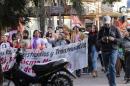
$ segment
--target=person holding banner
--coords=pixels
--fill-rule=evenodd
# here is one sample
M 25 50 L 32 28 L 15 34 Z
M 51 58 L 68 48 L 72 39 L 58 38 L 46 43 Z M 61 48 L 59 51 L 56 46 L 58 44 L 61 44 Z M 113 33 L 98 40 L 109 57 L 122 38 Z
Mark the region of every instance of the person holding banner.
M 55 42 L 55 47 L 63 45 L 66 45 L 67 43 L 64 38 L 64 34 L 62 33 L 60 33 L 56 41 Z
M 22 38 L 23 38 L 21 33 L 18 32 L 16 35 L 16 40 L 13 41 L 13 47 L 16 48 L 23 48 L 24 47 L 23 44 L 25 44 L 25 43 Z
M 28 49 L 32 48 L 31 47 L 31 40 L 29 40 L 29 32 L 26 30 L 24 30 L 23 33 L 23 46 L 22 44 L 23 48 Z
M 13 47 L 12 43 L 8 41 L 8 35 L 9 37 L 8 33 L 7 33 L 3 35 L 2 38 L 2 42 L 0 44 L 0 49 L 5 49 Z
M 32 45 L 32 49 L 36 49 L 40 50 L 45 48 L 45 45 L 40 37 L 40 31 L 39 30 L 35 30 L 33 34 L 32 44 L 30 45 Z
M 9 33 L 5 33 L 2 37 L 2 40 L 0 44 L 0 52 L 1 50 L 2 49 L 11 49 L 9 48 L 13 47 L 12 43 L 8 41 Z M 0 64 L 0 86 L 2 86 L 3 82 L 3 76 L 1 62 Z
M 79 28 L 80 27 L 76 26 L 73 28 L 73 32 L 71 36 L 71 39 L 73 43 L 81 41 L 80 37 L 81 33 L 80 34 Z
M 48 35 L 47 39 L 49 43 L 49 45 L 50 43 L 52 47 L 55 47 L 55 37 L 54 37 L 52 32 L 49 32 Z
M 81 34 L 79 30 L 79 27 L 78 26 L 74 26 L 73 29 L 71 36 L 71 42 L 74 43 L 82 41 L 81 40 Z M 76 76 L 79 77 L 81 76 L 81 69 L 77 69 L 79 70 L 76 70 Z
M 44 43 L 46 49 L 47 48 L 52 48 L 52 46 L 48 41 L 48 40 L 41 31 L 40 33 L 40 37 L 43 45 Z

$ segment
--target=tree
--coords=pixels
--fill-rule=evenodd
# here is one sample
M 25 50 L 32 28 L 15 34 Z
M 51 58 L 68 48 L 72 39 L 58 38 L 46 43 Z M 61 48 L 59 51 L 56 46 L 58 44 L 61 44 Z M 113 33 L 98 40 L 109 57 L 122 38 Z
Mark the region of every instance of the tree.
M 68 7 L 66 6 L 67 4 L 67 0 L 38 0 L 34 0 L 35 4 L 35 5 L 40 7 L 40 15 L 39 13 L 40 21 L 41 31 L 44 31 L 44 29 L 43 29 L 45 25 L 45 16 L 48 16 L 45 14 L 44 1 L 50 3 L 54 5 L 57 4 L 55 2 L 57 1 L 59 5 L 60 3 L 63 7 L 64 5 L 64 8 Z M 73 10 L 74 8 L 75 10 L 76 11 L 78 16 L 81 17 L 84 12 L 84 9 L 83 5 L 82 0 L 70 0 L 72 3 Z M 103 0 L 103 3 L 110 3 L 110 4 L 116 1 L 121 1 L 119 0 Z
M 80 16 L 84 13 L 84 9 L 83 5 L 82 0 L 71 0 L 72 4 L 73 3 L 72 7 L 76 10 L 77 14 Z
M 32 0 L 35 2 L 35 6 L 39 7 L 41 9 L 37 10 L 41 12 L 37 12 L 39 13 L 40 21 L 40 23 L 41 31 L 44 32 L 45 22 L 45 18 L 49 15 L 46 15 L 45 10 L 46 10 L 44 6 L 44 3 L 47 2 L 51 4 L 52 5 L 57 5 L 55 4 L 62 5 L 65 9 L 67 6 L 67 0 Z M 81 16 L 83 14 L 84 10 L 84 8 L 82 4 L 82 0 L 69 0 L 71 1 L 73 5 L 72 6 L 76 11 L 79 16 Z
M 15 25 L 17 25 L 18 19 L 18 17 L 26 15 L 25 14 L 25 12 L 26 0 L 1 0 L 0 5 L 0 10 L 1 8 L 0 13 L 2 13 L 0 16 L 0 23 L 1 27 L 5 27 Z
M 27 3 L 30 1 L 33 1 L 34 2 L 36 7 L 39 7 L 41 12 L 40 13 L 39 15 L 40 17 L 41 22 L 44 23 L 45 21 L 45 17 L 46 13 L 45 15 L 44 1 L 51 3 L 53 3 L 55 0 L 0 0 L 0 28 L 2 28 L 10 26 L 16 26 L 18 24 L 18 20 L 20 16 L 27 16 L 26 9 L 27 9 L 26 4 Z M 72 3 L 73 4 L 72 7 L 76 10 L 77 14 L 81 16 L 83 14 L 84 10 L 82 2 L 82 0 L 70 0 Z M 103 3 L 110 3 L 110 4 L 116 1 L 121 1 L 119 0 L 103 0 Z M 64 7 L 66 4 L 66 0 L 56 0 L 62 4 Z M 44 28 L 44 26 L 42 23 L 41 27 Z

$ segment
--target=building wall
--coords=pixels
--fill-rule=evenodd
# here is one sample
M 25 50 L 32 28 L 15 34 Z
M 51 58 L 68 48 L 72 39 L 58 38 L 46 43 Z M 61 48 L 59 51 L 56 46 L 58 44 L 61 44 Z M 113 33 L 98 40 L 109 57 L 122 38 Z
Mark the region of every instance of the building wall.
M 31 38 L 33 37 L 33 34 L 34 30 L 40 30 L 40 24 L 38 18 L 29 17 L 30 20 L 27 24 L 26 22 L 25 29 L 27 29 L 28 30 Z
M 100 1 L 97 1 L 93 2 L 83 2 L 83 3 L 85 10 L 85 14 L 88 15 L 92 13 L 101 13 L 101 2 Z
M 115 2 L 113 5 L 113 11 L 115 12 L 119 12 L 120 7 L 124 6 L 127 7 L 127 0 L 120 0 L 122 1 L 120 2 Z M 130 0 L 128 0 L 129 2 Z

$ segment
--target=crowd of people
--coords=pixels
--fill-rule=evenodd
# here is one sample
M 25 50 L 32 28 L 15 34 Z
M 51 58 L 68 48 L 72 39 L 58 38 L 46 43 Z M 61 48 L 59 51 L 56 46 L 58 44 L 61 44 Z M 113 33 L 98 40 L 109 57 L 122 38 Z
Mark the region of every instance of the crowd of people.
M 130 58 L 129 59 L 130 51 L 130 38 L 129 31 L 127 31 L 127 27 L 126 29 L 127 24 L 125 20 L 125 17 L 123 16 L 117 19 L 114 23 L 115 24 L 111 24 L 111 17 L 107 16 L 103 17 L 103 26 L 100 28 L 99 32 L 96 25 L 92 25 L 92 27 L 89 31 L 88 38 L 88 72 L 91 72 L 93 77 L 98 77 L 98 73 L 97 66 L 98 58 L 100 59 L 102 67 L 102 70 L 105 72 L 108 79 L 109 83 L 110 86 L 116 86 L 116 81 L 115 83 L 116 76 L 119 77 L 120 77 L 120 72 L 122 67 L 123 67 L 125 74 L 125 78 L 126 82 L 129 82 L 130 80 L 130 62 L 129 64 Z M 21 33 L 22 32 L 17 32 L 16 34 L 12 34 L 8 33 L 2 35 L 0 46 L 1 49 L 13 47 L 14 48 L 36 49 L 41 50 L 51 47 L 55 47 L 72 43 L 79 42 L 85 39 L 85 34 L 80 31 L 80 27 L 79 26 L 75 26 L 71 29 L 70 29 L 65 25 L 62 26 L 64 27 L 60 27 L 55 30 L 51 27 L 48 27 L 48 31 L 44 34 L 38 30 L 36 30 L 33 32 L 33 36 L 31 39 L 27 30 L 25 30 Z M 81 74 L 81 69 L 77 70 L 76 69 L 76 74 L 79 78 Z
M 48 27 L 48 31 L 44 34 L 39 30 L 34 30 L 33 35 L 33 37 L 31 37 L 28 30 L 24 30 L 22 33 L 18 31 L 6 32 L 8 33 L 3 34 L 1 39 L 0 42 L 0 49 L 6 49 L 15 48 L 30 49 L 34 49 L 38 51 L 39 51 L 43 50 L 47 48 L 52 48 L 54 47 L 67 45 L 71 43 L 74 43 L 79 42 L 85 39 L 85 36 L 81 30 L 80 32 L 80 28 L 79 26 L 75 26 L 71 29 L 70 29 L 65 25 L 62 26 L 64 27 L 60 27 L 55 30 L 51 27 Z M 78 69 L 76 72 L 77 77 L 80 73 Z
M 11 48 L 9 47 L 18 48 L 34 49 L 40 49 L 40 50 L 50 47 L 55 47 L 63 45 L 66 45 L 72 43 L 79 42 L 84 39 L 84 36 L 82 32 L 78 30 L 81 28 L 77 26 L 76 25 L 73 29 L 69 29 L 65 24 L 63 27 L 61 27 L 58 29 L 54 31 L 52 27 L 48 27 L 48 30 L 45 35 L 40 31 L 39 30 L 35 30 L 33 33 L 33 37 L 30 39 L 29 33 L 28 30 L 24 30 L 22 33 L 18 32 L 10 35 L 10 33 L 6 33 L 2 35 L 0 46 L 1 50 L 3 48 Z M 10 37 L 11 35 L 11 39 Z

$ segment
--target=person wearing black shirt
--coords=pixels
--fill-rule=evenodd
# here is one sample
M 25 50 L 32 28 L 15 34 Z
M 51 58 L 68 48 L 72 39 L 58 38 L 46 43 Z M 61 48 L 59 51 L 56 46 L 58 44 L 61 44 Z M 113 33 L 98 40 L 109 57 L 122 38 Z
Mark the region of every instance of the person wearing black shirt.
M 111 17 L 109 16 L 104 16 L 103 19 L 104 24 L 101 28 L 98 34 L 98 39 L 97 37 L 98 41 L 99 46 L 100 45 L 102 53 L 104 64 L 107 77 L 109 82 L 109 86 L 116 86 L 116 79 L 115 81 L 116 77 L 116 73 L 115 66 L 117 60 L 118 50 L 118 44 L 121 38 L 121 34 L 120 33 L 116 27 L 111 25 Z

